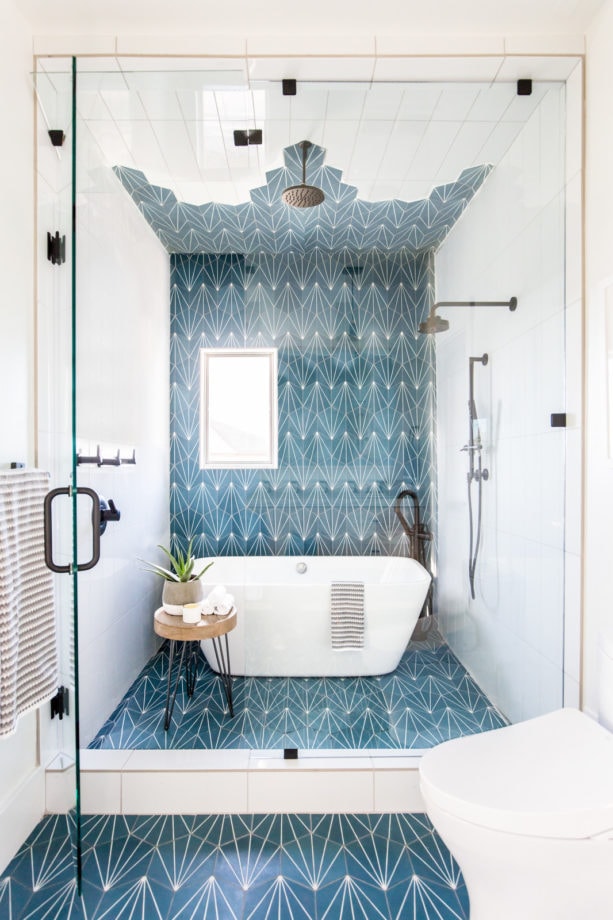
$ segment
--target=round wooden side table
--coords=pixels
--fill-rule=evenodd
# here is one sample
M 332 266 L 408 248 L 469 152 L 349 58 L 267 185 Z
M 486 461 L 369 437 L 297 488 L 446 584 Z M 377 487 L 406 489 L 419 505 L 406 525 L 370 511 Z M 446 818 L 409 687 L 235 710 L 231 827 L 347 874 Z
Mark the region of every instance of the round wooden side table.
M 199 624 L 185 624 L 181 617 L 168 614 L 162 607 L 154 613 L 154 630 L 156 634 L 170 641 L 170 648 L 164 730 L 168 730 L 172 716 L 182 668 L 185 660 L 187 693 L 190 699 L 194 692 L 197 674 L 198 652 L 198 644 L 203 639 L 211 639 L 230 715 L 233 718 L 232 681 L 229 648 L 227 634 L 236 627 L 237 617 L 235 608 L 227 617 L 203 616 Z M 172 670 L 177 645 L 181 643 L 180 659 L 173 691 L 171 696 Z M 220 641 L 223 636 L 225 641 Z

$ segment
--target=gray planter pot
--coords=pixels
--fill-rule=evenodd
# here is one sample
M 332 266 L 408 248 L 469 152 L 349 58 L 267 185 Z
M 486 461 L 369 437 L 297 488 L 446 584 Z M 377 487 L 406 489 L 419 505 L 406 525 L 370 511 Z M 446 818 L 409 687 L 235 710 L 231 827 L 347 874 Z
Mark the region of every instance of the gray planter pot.
M 196 603 L 202 600 L 204 596 L 203 586 L 200 580 L 194 580 L 187 582 L 180 582 L 164 581 L 162 600 L 163 607 L 166 612 L 173 615 L 182 615 L 182 608 L 184 604 L 192 603 Z

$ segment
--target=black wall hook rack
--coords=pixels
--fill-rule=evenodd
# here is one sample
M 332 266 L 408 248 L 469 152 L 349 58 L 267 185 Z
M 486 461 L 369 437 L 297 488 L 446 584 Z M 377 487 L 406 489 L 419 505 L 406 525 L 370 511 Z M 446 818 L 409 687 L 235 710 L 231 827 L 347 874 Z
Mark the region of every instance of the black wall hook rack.
M 76 459 L 77 465 L 90 464 L 95 464 L 100 467 L 106 466 L 136 465 L 136 452 L 134 447 L 131 457 L 122 458 L 120 449 L 118 449 L 116 455 L 112 457 L 102 457 L 100 445 L 97 445 L 95 456 L 88 456 L 82 455 L 78 450 Z

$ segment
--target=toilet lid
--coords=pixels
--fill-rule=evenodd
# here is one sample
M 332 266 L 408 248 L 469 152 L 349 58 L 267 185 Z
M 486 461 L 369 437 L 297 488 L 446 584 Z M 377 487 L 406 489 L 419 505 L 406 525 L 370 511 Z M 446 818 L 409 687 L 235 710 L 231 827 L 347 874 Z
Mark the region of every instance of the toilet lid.
M 466 821 L 496 830 L 535 836 L 578 839 L 604 833 L 613 828 L 613 734 L 576 709 L 564 709 L 528 721 L 500 729 L 449 741 L 431 750 L 421 759 L 420 776 L 425 800 Z

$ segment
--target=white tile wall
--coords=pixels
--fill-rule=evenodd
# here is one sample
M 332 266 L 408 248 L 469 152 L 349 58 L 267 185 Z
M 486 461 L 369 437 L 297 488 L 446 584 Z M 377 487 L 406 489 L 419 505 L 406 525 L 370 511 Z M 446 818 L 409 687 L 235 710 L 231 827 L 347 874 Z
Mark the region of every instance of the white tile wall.
M 567 414 L 566 449 L 564 589 L 565 595 L 564 670 L 565 705 L 578 707 L 583 705 L 582 685 L 583 679 L 583 623 L 587 613 L 583 605 L 583 572 L 585 521 L 583 480 L 585 424 L 584 401 L 584 314 L 583 291 L 584 275 L 583 252 L 583 107 L 584 85 L 583 67 L 579 63 L 566 82 L 566 124 L 565 153 L 566 157 L 565 188 L 566 217 L 565 222 L 566 269 L 565 301 L 566 407 Z
M 79 576 L 79 639 L 81 740 L 86 745 L 105 721 L 157 646 L 150 622 L 162 587 L 140 568 L 139 558 L 151 558 L 157 543 L 168 542 L 168 449 L 169 402 L 168 389 L 169 272 L 168 257 L 153 233 L 148 231 L 133 204 L 108 167 L 100 162 L 99 150 L 84 125 L 80 125 L 78 154 L 77 325 L 77 436 L 84 454 L 94 454 L 99 443 L 105 456 L 113 456 L 119 448 L 136 448 L 136 465 L 119 467 L 87 465 L 79 467 L 79 484 L 89 486 L 106 499 L 113 499 L 121 512 L 121 521 L 109 524 L 101 542 L 101 560 L 96 568 Z M 81 524 L 86 545 L 89 540 L 89 508 L 84 507 Z
M 109 774 L 108 772 L 82 771 L 81 776 L 81 813 L 85 815 L 90 814 L 118 814 L 122 812 L 121 775 L 116 772 Z
M 316 771 L 253 772 L 248 775 L 249 801 L 254 812 L 292 813 L 297 811 L 312 812 L 334 812 L 357 813 L 363 809 L 365 801 L 373 800 L 373 779 L 371 771 L 344 773 L 334 773 L 321 768 Z
M 396 768 L 385 769 L 378 763 L 378 768 L 374 774 L 374 811 L 382 813 L 414 813 L 425 812 L 426 808 L 420 789 L 418 769 L 400 770 Z
M 533 115 L 436 257 L 437 300 L 501 300 L 517 295 L 518 311 L 448 309 L 451 331 L 437 338 L 439 513 L 438 601 L 441 626 L 452 647 L 489 696 L 514 721 L 559 707 L 564 701 L 564 672 L 575 682 L 578 678 L 578 642 L 580 615 L 576 583 L 580 548 L 577 503 L 572 503 L 564 527 L 567 494 L 580 494 L 580 432 L 550 429 L 550 413 L 580 407 L 580 303 L 570 308 L 571 337 L 565 319 L 565 255 L 571 277 L 581 277 L 572 249 L 565 253 L 565 161 L 564 88 L 546 85 L 540 89 Z M 489 436 L 484 458 L 492 477 L 483 486 L 483 539 L 476 579 L 476 601 L 470 598 L 468 586 L 468 515 L 466 493 L 466 457 L 458 451 L 467 439 L 466 405 L 468 381 L 468 355 L 490 354 L 488 366 L 475 365 L 475 394 L 479 414 L 488 420 Z M 570 564 L 563 553 L 568 537 L 576 555 Z M 576 103 L 568 115 L 578 117 Z M 575 234 L 577 210 L 571 223 Z
M 208 814 L 243 813 L 247 811 L 247 784 L 246 775 L 240 772 L 200 773 L 183 773 L 179 775 L 174 771 L 169 773 L 131 772 L 122 774 L 122 809 L 125 814 Z

